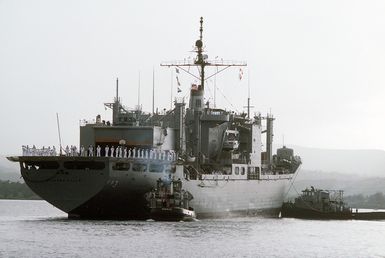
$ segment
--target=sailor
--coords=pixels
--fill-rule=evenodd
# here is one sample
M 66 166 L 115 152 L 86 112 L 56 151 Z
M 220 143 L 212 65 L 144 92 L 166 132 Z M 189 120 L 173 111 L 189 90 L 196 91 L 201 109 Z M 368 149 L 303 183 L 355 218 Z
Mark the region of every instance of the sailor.
M 77 152 L 77 148 L 78 147 L 74 146 L 74 155 L 77 156 L 80 154 Z
M 128 148 L 124 147 L 123 152 L 123 158 L 127 158 L 127 149 Z
M 27 146 L 22 145 L 22 154 L 23 156 L 27 156 L 26 147 Z
M 88 156 L 93 156 L 93 147 L 91 144 L 88 149 Z
M 132 148 L 128 149 L 128 158 L 132 157 L 131 156 L 131 149 Z
M 49 145 L 46 152 L 47 157 L 48 156 L 52 156 L 51 149 Z
M 33 145 L 31 153 L 31 156 L 35 156 L 36 154 L 36 147 L 37 146 Z
M 97 157 L 100 157 L 101 149 L 100 145 L 98 145 L 97 148 Z
M 119 155 L 120 151 L 120 147 L 119 145 L 116 149 L 116 153 L 115 157 L 121 157 Z
M 135 158 L 136 156 L 136 148 L 133 149 L 133 153 L 132 157 Z
M 105 157 L 108 157 L 109 150 L 109 146 L 107 145 L 106 144 L 105 151 Z
M 65 149 L 66 155 L 66 156 L 70 156 L 70 152 L 68 144 Z
M 85 156 L 85 149 L 83 145 L 82 145 L 80 149 L 80 154 L 81 156 Z
M 53 156 L 57 156 L 57 154 L 55 146 L 53 146 L 52 150 L 52 154 Z
M 113 145 L 111 148 L 111 157 L 114 157 L 114 153 L 115 149 Z
M 149 157 L 151 160 L 154 153 L 151 148 L 149 155 L 151 156 Z
M 146 149 L 145 152 L 145 159 L 148 159 L 148 149 Z
M 123 147 L 121 146 L 119 146 L 119 157 L 122 158 L 123 156 Z

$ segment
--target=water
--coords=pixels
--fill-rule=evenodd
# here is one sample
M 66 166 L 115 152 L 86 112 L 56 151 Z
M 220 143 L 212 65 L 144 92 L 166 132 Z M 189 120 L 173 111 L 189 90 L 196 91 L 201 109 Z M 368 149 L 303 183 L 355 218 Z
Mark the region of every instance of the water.
M 28 201 L 0 200 L 0 257 L 385 257 L 385 221 L 316 221 L 291 219 L 240 218 L 209 220 L 204 220 L 193 222 L 157 222 L 135 221 L 85 221 L 67 220 L 65 214 L 43 201 Z

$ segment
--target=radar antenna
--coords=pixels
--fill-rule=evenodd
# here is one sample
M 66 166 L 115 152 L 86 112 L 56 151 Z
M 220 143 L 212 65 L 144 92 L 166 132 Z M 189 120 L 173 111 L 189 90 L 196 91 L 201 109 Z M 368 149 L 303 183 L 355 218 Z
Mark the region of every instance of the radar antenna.
M 205 82 L 209 79 L 227 69 L 234 66 L 247 66 L 247 63 L 242 61 L 243 62 L 230 61 L 221 59 L 221 60 L 216 59 L 214 60 L 208 60 L 208 56 L 203 54 L 204 51 L 203 46 L 203 16 L 200 19 L 200 28 L 199 30 L 200 34 L 199 38 L 195 43 L 195 48 L 194 52 L 198 53 L 194 61 L 188 60 L 162 62 L 159 66 L 176 67 L 180 69 L 195 78 L 200 80 L 201 85 L 201 89 L 204 90 Z M 208 76 L 205 75 L 205 67 L 207 66 L 221 67 L 220 69 L 216 69 L 216 71 Z M 188 67 L 195 66 L 200 67 L 199 73 L 199 77 L 189 71 Z

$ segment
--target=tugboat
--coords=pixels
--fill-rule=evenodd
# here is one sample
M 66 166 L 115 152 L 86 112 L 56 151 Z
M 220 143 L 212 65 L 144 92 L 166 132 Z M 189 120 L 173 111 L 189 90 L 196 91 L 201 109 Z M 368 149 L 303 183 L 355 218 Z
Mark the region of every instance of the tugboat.
M 161 221 L 193 221 L 196 217 L 194 210 L 190 206 L 190 202 L 193 198 L 190 192 L 186 191 L 182 189 L 182 180 L 170 180 L 172 181 L 162 180 L 159 178 L 157 181 L 157 187 L 151 191 L 146 194 L 146 199 L 148 203 L 148 207 L 150 210 L 150 218 L 154 220 Z
M 281 213 L 281 217 L 301 218 L 306 219 L 352 219 L 352 210 L 343 200 L 343 190 L 329 190 L 315 189 L 312 185 L 310 189 L 306 188 L 299 197 L 295 198 L 295 202 L 284 202 L 282 208 Z

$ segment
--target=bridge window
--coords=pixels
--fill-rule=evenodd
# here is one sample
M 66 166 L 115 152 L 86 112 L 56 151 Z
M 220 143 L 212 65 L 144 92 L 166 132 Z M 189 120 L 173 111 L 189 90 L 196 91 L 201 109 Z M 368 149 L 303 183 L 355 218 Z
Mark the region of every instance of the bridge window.
M 241 167 L 241 175 L 244 175 L 245 173 L 245 167 Z
M 235 167 L 235 175 L 239 175 L 239 167 Z

